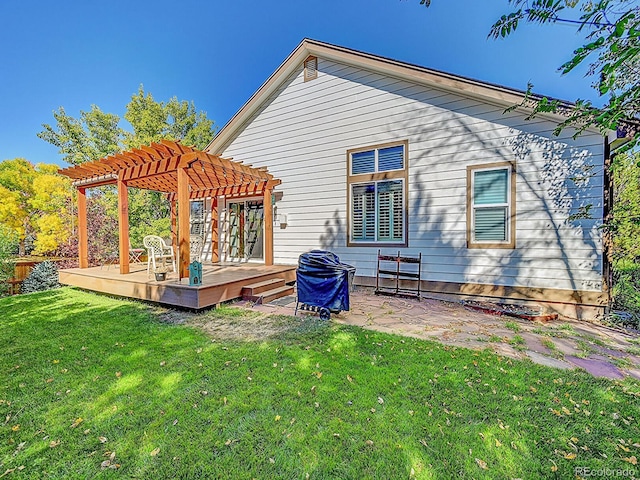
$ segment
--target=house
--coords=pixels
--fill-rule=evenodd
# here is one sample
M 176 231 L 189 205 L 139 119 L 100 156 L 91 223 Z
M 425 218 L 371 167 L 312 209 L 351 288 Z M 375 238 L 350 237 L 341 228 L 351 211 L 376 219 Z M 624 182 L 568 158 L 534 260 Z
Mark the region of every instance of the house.
M 542 302 L 551 310 L 582 319 L 602 315 L 608 300 L 607 267 L 601 224 L 609 203 L 609 184 L 605 167 L 612 150 L 621 140 L 590 130 L 574 139 L 568 130 L 556 138 L 552 133 L 561 117 L 542 114 L 529 121 L 525 109 L 504 110 L 523 101 L 523 92 L 305 38 L 226 125 L 206 149 L 207 153 L 241 160 L 255 168 L 265 167 L 282 182 L 274 190 L 273 263 L 295 266 L 301 253 L 314 249 L 332 250 L 345 262 L 357 266 L 356 285 L 374 285 L 378 251 L 422 256 L 422 287 L 424 291 L 469 297 Z M 222 196 L 217 201 L 220 261 L 262 261 L 263 253 L 262 197 L 236 199 Z M 210 203 L 191 210 L 204 213 L 190 220 L 204 224 L 212 221 Z

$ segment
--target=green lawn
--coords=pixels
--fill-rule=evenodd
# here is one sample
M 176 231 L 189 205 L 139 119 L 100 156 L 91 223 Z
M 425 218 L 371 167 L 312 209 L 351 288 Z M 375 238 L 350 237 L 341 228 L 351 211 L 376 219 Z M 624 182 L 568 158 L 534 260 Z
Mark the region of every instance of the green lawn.
M 632 382 L 617 383 L 595 379 L 583 372 L 566 372 L 502 358 L 491 353 L 452 348 L 429 342 L 308 320 L 278 318 L 286 328 L 274 337 L 244 342 L 211 338 L 196 327 L 161 322 L 153 309 L 137 303 L 111 299 L 69 289 L 0 299 L 0 474 L 8 478 L 181 478 L 286 479 L 573 478 L 576 467 L 640 472 L 636 460 L 640 453 L 640 385 Z M 192 324 L 202 324 L 209 317 L 237 324 L 253 314 L 226 309 L 192 317 Z

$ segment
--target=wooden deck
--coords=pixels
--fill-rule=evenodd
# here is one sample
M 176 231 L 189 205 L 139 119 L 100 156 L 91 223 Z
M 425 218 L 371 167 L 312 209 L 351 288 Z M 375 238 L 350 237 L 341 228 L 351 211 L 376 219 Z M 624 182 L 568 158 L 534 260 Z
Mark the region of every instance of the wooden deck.
M 93 291 L 194 309 L 200 309 L 216 305 L 222 302 L 242 297 L 242 288 L 248 285 L 277 278 L 284 279 L 286 283 L 295 281 L 296 266 L 248 264 L 203 265 L 202 286 L 189 286 L 189 278 L 184 278 L 179 283 L 177 273 L 169 273 L 166 281 L 156 281 L 152 275 L 148 276 L 146 270 L 146 263 L 130 265 L 132 273 L 121 275 L 118 266 L 67 269 L 59 271 L 60 283 Z

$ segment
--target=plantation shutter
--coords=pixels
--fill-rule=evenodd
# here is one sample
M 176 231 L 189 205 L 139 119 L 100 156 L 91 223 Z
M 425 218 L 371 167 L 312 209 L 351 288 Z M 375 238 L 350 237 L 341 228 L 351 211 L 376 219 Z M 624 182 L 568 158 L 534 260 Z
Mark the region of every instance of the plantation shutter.
M 378 240 L 401 240 L 403 228 L 402 213 L 402 191 L 403 182 L 397 179 L 397 181 L 378 182 Z
M 351 214 L 352 232 L 352 238 L 355 240 L 375 240 L 375 184 L 361 184 L 352 186 L 352 210 Z

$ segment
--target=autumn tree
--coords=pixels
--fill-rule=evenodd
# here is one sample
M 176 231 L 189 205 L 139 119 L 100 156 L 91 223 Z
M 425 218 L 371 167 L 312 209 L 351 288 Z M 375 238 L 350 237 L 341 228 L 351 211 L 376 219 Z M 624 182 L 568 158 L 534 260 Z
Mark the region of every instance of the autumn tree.
M 70 180 L 57 174 L 58 167 L 55 165 L 39 164 L 35 166 L 24 159 L 19 158 L 0 162 L 0 224 L 16 233 L 19 243 L 19 255 L 26 254 L 26 239 L 33 239 L 34 254 L 43 254 L 56 250 L 61 242 L 66 241 L 70 234 L 68 207 L 71 194 Z
M 165 139 L 177 141 L 202 149 L 208 145 L 214 134 L 214 124 L 203 111 L 198 112 L 193 102 L 181 101 L 174 97 L 165 102 L 156 100 L 141 86 L 127 105 L 124 119 L 128 124 L 128 129 L 121 126 L 121 119 L 117 115 L 103 112 L 99 107 L 92 105 L 90 111 L 81 111 L 79 118 L 70 117 L 62 107 L 53 113 L 56 125 L 43 124 L 43 130 L 37 136 L 57 147 L 66 162 L 75 165 L 99 159 L 123 150 L 135 148 Z M 158 192 L 130 188 L 129 194 L 130 234 L 132 244 L 141 245 L 144 235 L 152 233 L 167 237 L 170 232 L 169 205 L 164 195 Z M 101 210 L 117 219 L 117 197 L 113 188 L 100 188 L 95 199 Z M 101 244 L 107 245 L 113 239 L 107 238 L 109 229 L 97 229 L 98 234 L 104 234 Z

